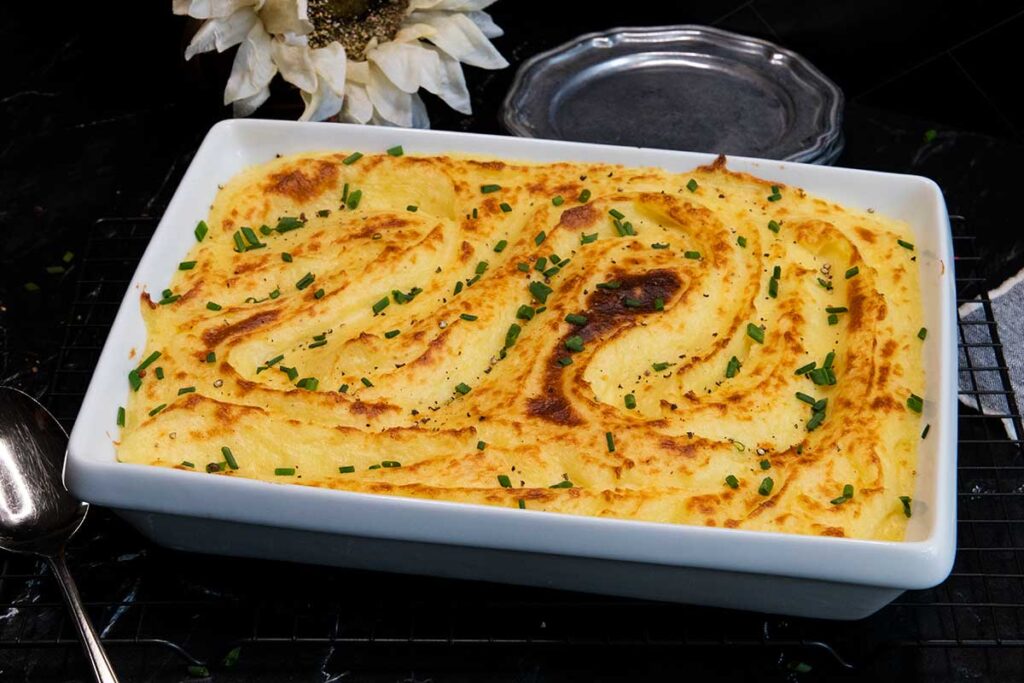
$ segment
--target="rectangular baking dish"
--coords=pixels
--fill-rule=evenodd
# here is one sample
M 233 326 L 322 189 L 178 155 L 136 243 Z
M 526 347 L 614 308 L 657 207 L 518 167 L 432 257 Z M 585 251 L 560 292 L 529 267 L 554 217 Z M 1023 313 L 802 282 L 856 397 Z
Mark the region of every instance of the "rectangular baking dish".
M 927 380 L 924 421 L 932 425 L 927 439 L 920 442 L 914 513 L 904 542 L 883 542 L 617 520 L 366 494 L 192 473 L 151 466 L 118 463 L 115 456 L 116 412 L 129 391 L 127 378 L 146 342 L 139 306 L 140 290 L 162 291 L 194 242 L 193 226 L 206 216 L 219 186 L 244 168 L 282 154 L 329 149 L 375 151 L 401 144 L 408 154 L 460 152 L 539 161 L 572 160 L 661 167 L 677 173 L 714 160 L 706 154 L 446 132 L 317 123 L 242 120 L 221 122 L 211 129 L 184 176 L 139 265 L 109 335 L 71 435 L 66 468 L 67 486 L 83 500 L 113 508 L 155 542 L 185 550 L 524 584 L 590 592 L 835 619 L 856 619 L 875 612 L 907 589 L 932 587 L 948 576 L 954 558 L 956 522 L 956 325 L 952 240 L 942 192 L 934 182 L 922 177 L 732 157 L 728 167 L 801 187 L 841 203 L 907 220 L 913 228 L 920 266 L 929 343 L 925 347 Z

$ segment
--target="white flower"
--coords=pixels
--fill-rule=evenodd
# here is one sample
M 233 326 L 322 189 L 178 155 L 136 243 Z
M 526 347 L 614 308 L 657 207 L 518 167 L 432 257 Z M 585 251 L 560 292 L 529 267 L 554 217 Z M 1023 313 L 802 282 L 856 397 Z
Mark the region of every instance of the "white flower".
M 224 96 L 224 104 L 232 104 L 235 116 L 250 116 L 270 95 L 269 84 L 277 74 L 298 88 L 306 105 L 300 120 L 323 120 L 333 117 L 352 122 L 403 126 L 428 127 L 429 121 L 418 91 L 422 87 L 461 113 L 471 114 L 470 98 L 462 71 L 462 63 L 486 69 L 499 69 L 509 65 L 488 39 L 502 35 L 502 31 L 483 10 L 495 0 L 374 0 L 370 3 L 350 2 L 351 6 L 371 9 L 355 18 L 331 14 L 340 3 L 323 0 L 172 0 L 174 13 L 205 20 L 185 51 L 186 60 L 201 52 L 222 51 L 238 46 Z

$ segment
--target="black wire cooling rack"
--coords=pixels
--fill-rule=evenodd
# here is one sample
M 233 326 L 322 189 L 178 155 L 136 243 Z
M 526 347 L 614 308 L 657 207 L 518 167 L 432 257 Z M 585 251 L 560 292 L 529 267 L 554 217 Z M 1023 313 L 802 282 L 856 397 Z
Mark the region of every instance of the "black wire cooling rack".
M 961 399 L 970 406 L 982 395 L 996 396 L 1004 407 L 997 416 L 960 406 L 958 555 L 952 576 L 935 589 L 909 592 L 873 617 L 851 623 L 777 617 L 761 614 L 597 597 L 537 589 L 177 553 L 154 546 L 108 511 L 95 511 L 68 554 L 87 604 L 123 675 L 159 680 L 211 675 L 217 680 L 276 680 L 301 669 L 320 681 L 355 674 L 358 680 L 535 680 L 565 676 L 587 680 L 660 678 L 678 674 L 714 676 L 716 680 L 854 678 L 871 675 L 954 680 L 1023 680 L 1024 676 L 1024 459 L 1020 410 L 1012 393 L 1002 345 L 967 222 L 953 217 L 958 299 L 981 302 L 984 319 L 961 320 Z M 100 219 L 91 229 L 62 350 L 47 398 L 52 410 L 69 429 L 127 284 L 157 222 L 154 217 Z M 0 667 L 22 672 L 29 661 L 38 679 L 62 680 L 83 675 L 76 637 L 44 564 L 7 554 L 0 559 Z

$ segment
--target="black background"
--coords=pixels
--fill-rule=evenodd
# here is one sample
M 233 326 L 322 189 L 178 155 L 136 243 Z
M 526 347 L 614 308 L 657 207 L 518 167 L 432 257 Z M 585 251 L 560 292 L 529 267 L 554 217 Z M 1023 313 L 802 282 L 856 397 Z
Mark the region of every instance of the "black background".
M 208 126 L 230 114 L 220 103 L 232 55 L 202 55 L 186 64 L 181 54 L 195 25 L 170 13 L 170 2 L 104 2 L 6 3 L 0 14 L 0 42 L 4 52 L 0 91 L 0 378 L 47 400 L 75 289 L 75 271 L 56 276 L 44 271 L 67 250 L 80 253 L 96 218 L 158 212 Z M 1020 650 L 961 661 L 909 649 L 878 655 L 868 645 L 886 629 L 885 617 L 853 625 L 801 624 L 800 633 L 841 640 L 862 656 L 851 673 L 813 645 L 807 651 L 731 650 L 721 645 L 686 649 L 494 646 L 437 649 L 397 645 L 344 648 L 246 648 L 239 664 L 230 670 L 216 664 L 253 615 L 247 610 L 261 595 L 287 595 L 262 622 L 286 634 L 296 614 L 318 607 L 356 619 L 408 618 L 402 607 L 420 600 L 425 611 L 448 609 L 466 625 L 490 617 L 512 621 L 567 604 L 580 623 L 627 619 L 679 622 L 689 632 L 737 630 L 762 622 L 784 630 L 792 624 L 727 612 L 613 605 L 538 591 L 186 555 L 156 548 L 107 512 L 96 510 L 71 558 L 87 599 L 109 600 L 130 588 L 173 605 L 148 624 L 154 635 L 171 635 L 197 657 L 211 660 L 218 680 L 555 680 L 699 678 L 793 677 L 787 662 L 819 660 L 808 681 L 821 675 L 998 680 L 1024 672 Z M 884 2 L 832 3 L 773 0 L 709 3 L 503 1 L 490 9 L 507 34 L 494 42 L 512 64 L 500 73 L 467 69 L 475 114 L 460 116 L 427 96 L 434 127 L 501 134 L 496 113 L 520 61 L 580 34 L 617 26 L 704 23 L 772 40 L 809 58 L 846 91 L 846 150 L 838 165 L 924 174 L 942 185 L 951 213 L 966 215 L 983 259 L 982 272 L 993 286 L 1021 267 L 1022 234 L 1018 206 L 1024 114 L 1018 107 L 1024 10 L 1018 2 Z M 73 645 L 49 649 L 0 649 L 0 680 L 83 680 L 86 672 Z M 176 680 L 188 677 L 183 660 L 160 648 L 115 647 L 114 660 L 130 680 Z M 0 580 L 0 602 L 55 600 L 52 584 L 25 581 L 24 592 L 12 597 L 11 568 L 32 566 L 7 564 Z M 295 118 L 301 110 L 298 94 L 278 86 L 260 116 Z M 14 617 L 0 615 L 0 640 Z M 209 616 L 212 608 L 233 616 L 221 622 Z M 28 281 L 39 283 L 39 293 L 24 290 Z

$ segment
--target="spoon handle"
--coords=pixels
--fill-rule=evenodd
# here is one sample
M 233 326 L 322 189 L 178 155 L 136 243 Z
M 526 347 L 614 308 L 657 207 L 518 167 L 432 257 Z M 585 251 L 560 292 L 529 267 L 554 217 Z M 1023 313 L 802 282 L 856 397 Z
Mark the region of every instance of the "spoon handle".
M 73 617 L 81 638 L 84 648 L 92 666 L 95 679 L 98 683 L 118 683 L 118 679 L 96 632 L 86 612 L 75 583 L 65 561 L 63 547 L 56 554 L 46 557 L 58 581 L 68 607 Z

